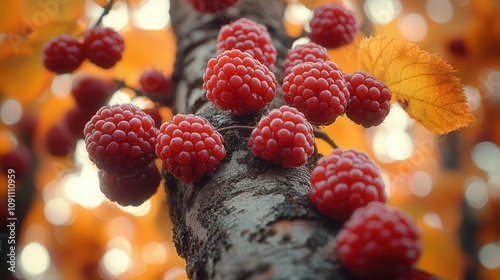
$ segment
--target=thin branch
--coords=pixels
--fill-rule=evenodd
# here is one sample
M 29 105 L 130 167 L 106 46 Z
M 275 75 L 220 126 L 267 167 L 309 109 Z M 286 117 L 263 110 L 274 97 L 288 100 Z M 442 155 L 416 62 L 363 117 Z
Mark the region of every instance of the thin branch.
M 314 127 L 314 131 L 313 132 L 314 136 L 323 140 L 326 142 L 335 149 L 339 148 L 337 144 L 331 139 L 327 133 L 320 129 L 316 127 Z
M 95 24 L 88 29 L 92 29 L 94 27 L 102 25 L 102 21 L 105 16 L 110 12 L 114 3 L 114 0 L 110 0 L 108 4 L 104 7 L 104 9 L 102 13 Z

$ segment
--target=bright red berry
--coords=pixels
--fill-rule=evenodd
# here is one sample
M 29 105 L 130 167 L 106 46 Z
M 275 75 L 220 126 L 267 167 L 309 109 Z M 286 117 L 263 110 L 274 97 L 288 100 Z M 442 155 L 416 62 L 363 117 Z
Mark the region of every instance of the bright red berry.
M 21 178 L 27 173 L 31 166 L 32 162 L 32 158 L 30 150 L 27 147 L 20 145 L 0 157 L 0 164 L 2 173 L 8 175 L 12 175 L 8 177 L 11 178 L 13 173 L 16 178 Z
M 98 174 L 101 192 L 110 200 L 124 206 L 138 206 L 142 204 L 153 195 L 156 193 L 161 180 L 161 176 L 154 162 L 151 162 L 150 164 L 140 170 L 135 176 L 129 177 L 119 177 L 114 174 L 107 174 L 103 170 L 99 170 Z
M 397 208 L 392 208 L 381 202 L 371 202 L 365 207 L 357 209 L 339 232 L 337 239 L 337 254 L 344 267 L 352 273 L 364 279 L 396 279 L 409 273 L 419 257 L 421 251 L 420 236 L 420 231 L 413 220 L 404 212 Z
M 187 183 L 200 180 L 220 165 L 220 161 L 225 157 L 226 153 L 222 135 L 203 117 L 192 115 L 176 114 L 171 121 L 163 123 L 160 128 L 160 132 L 156 140 L 156 153 L 162 161 L 163 168 L 179 179 Z
M 343 73 L 335 63 L 331 61 L 307 63 L 298 64 L 291 69 L 289 74 L 284 79 L 282 87 L 284 93 L 283 98 L 288 105 L 295 107 L 306 116 L 311 123 L 319 125 L 327 125 L 333 123 L 338 116 L 344 114 L 349 96 L 349 92 L 346 86 Z
M 155 69 L 145 69 L 141 74 L 139 79 L 139 83 L 142 91 L 151 99 L 157 101 L 165 101 L 171 97 L 170 93 L 174 85 L 173 80 L 160 71 Z
M 370 159 L 366 153 L 357 151 L 353 149 L 349 150 L 335 149 L 331 155 L 320 158 L 317 163 L 311 174 L 311 179 L 312 187 L 310 191 L 310 198 L 314 205 L 321 213 L 334 219 L 343 221 L 348 219 L 354 210 L 367 204 L 373 201 L 379 201 L 385 203 L 387 200 L 383 181 L 379 170 L 375 163 Z
M 85 58 L 85 54 L 81 44 L 77 38 L 66 35 L 62 35 L 58 37 L 54 37 L 47 42 L 43 50 L 43 63 L 46 69 L 59 74 L 69 73 L 77 69 L 81 65 Z
M 253 130 L 249 142 L 249 146 L 253 154 L 257 157 L 271 161 L 286 168 L 301 166 L 305 164 L 314 151 L 314 138 L 312 125 L 307 120 L 304 115 L 295 108 L 284 105 L 278 109 L 274 109 L 262 117 Z
M 132 104 L 115 104 L 110 106 L 108 105 L 101 107 L 86 125 L 84 131 L 86 148 L 89 154 L 90 160 L 95 163 L 97 167 L 104 170 L 109 174 L 114 174 L 121 177 L 138 175 L 139 171 L 153 161 L 156 156 L 154 152 L 155 139 L 158 133 L 154 121 L 151 116 L 146 113 L 138 107 Z
M 125 47 L 123 37 L 117 32 L 110 28 L 94 27 L 87 32 L 84 36 L 83 46 L 87 56 L 90 61 L 101 68 L 108 69 L 114 66 L 121 58 Z
M 222 26 L 218 35 L 216 49 L 218 54 L 228 50 L 237 49 L 248 53 L 267 67 L 272 71 L 277 55 L 277 51 L 272 42 L 271 36 L 265 26 L 246 18 L 241 18 L 231 23 Z
M 217 1 L 211 0 L 187 0 L 187 1 L 193 8 L 199 12 L 209 13 L 213 13 L 217 12 L 222 11 L 234 5 L 239 1 L 237 0 L 215 0 Z
M 358 28 L 355 13 L 343 7 L 342 5 L 334 3 L 326 3 L 314 9 L 312 18 L 309 23 L 311 31 L 310 30 L 309 38 L 313 41 L 327 48 L 336 48 L 347 44 L 351 42 L 355 36 Z
M 106 103 L 111 96 L 113 92 L 117 87 L 117 86 L 114 82 L 103 80 L 102 79 L 89 76 L 83 76 L 76 79 L 72 86 L 72 90 L 71 92 L 76 102 L 77 106 L 85 110 L 94 111 L 94 112 Z
M 229 110 L 235 115 L 241 116 L 253 113 L 263 108 L 274 99 L 275 94 L 278 84 L 274 74 L 266 67 L 250 55 L 237 49 L 225 51 L 208 61 L 206 72 L 203 77 L 204 82 L 203 87 L 207 90 L 206 94 L 207 98 L 223 110 Z
M 285 70 L 285 75 L 289 74 L 293 66 L 305 62 L 321 62 L 328 61 L 329 57 L 327 52 L 325 48 L 313 42 L 309 42 L 307 43 L 298 45 L 292 49 L 289 50 L 284 64 Z
M 346 114 L 352 121 L 365 127 L 377 126 L 377 125 L 381 124 L 390 111 L 392 94 L 390 90 L 382 81 L 363 71 L 356 71 L 353 75 L 348 74 L 344 76 L 347 87 L 350 93 L 350 97 L 347 105 Z

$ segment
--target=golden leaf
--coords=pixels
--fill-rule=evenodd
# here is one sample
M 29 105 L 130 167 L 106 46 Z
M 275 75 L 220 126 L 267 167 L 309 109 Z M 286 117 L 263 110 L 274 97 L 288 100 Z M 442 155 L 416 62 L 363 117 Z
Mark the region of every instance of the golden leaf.
M 438 56 L 419 49 L 418 45 L 400 37 L 391 37 L 383 35 L 362 39 L 359 50 L 359 68 L 364 71 L 370 73 L 384 82 L 391 90 L 395 98 L 412 118 L 432 132 L 440 134 L 444 134 L 468 125 L 469 122 L 475 121 L 468 106 L 463 87 L 458 78 L 453 75 L 455 71 L 448 63 Z

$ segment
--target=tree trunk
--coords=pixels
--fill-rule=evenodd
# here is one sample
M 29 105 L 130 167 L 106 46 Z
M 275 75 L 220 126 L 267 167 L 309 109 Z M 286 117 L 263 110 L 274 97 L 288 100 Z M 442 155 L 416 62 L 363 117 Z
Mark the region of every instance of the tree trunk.
M 249 131 L 232 130 L 223 133 L 227 155 L 216 171 L 202 181 L 192 184 L 186 184 L 165 173 L 167 195 L 174 227 L 174 240 L 178 253 L 186 260 L 188 277 L 195 279 L 348 279 L 335 256 L 335 236 L 341 225 L 324 218 L 314 208 L 308 198 L 310 186 L 310 168 L 314 166 L 313 162 L 301 168 L 284 169 L 254 157 L 247 146 Z M 215 55 L 216 37 L 221 26 L 242 17 L 246 17 L 267 26 L 278 52 L 278 58 L 274 70 L 279 82 L 283 77 L 283 63 L 292 41 L 285 33 L 282 20 L 286 4 L 286 0 L 241 0 L 237 6 L 217 14 L 202 14 L 194 12 L 183 0 L 172 0 L 170 8 L 173 28 L 177 37 L 177 55 L 174 77 L 177 84 L 174 109 L 174 113 L 192 113 L 205 117 L 217 128 L 233 125 L 255 125 L 262 113 L 282 104 L 281 91 L 276 95 L 276 101 L 260 113 L 244 117 L 236 117 L 220 110 L 206 100 L 202 77 L 208 60 Z M 316 154 L 312 160 L 318 159 Z

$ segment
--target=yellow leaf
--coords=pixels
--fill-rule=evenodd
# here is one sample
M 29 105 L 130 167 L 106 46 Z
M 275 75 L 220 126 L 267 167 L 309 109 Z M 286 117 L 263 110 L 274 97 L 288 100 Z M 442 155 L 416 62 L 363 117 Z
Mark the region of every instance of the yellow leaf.
M 458 78 L 454 76 L 455 70 L 445 61 L 437 55 L 420 50 L 418 45 L 400 37 L 391 37 L 383 35 L 362 39 L 359 50 L 359 68 L 364 71 L 370 73 L 384 82 L 391 90 L 395 98 L 412 118 L 432 132 L 440 134 L 444 134 L 468 125 L 469 122 L 476 121 L 470 112 L 464 92 L 463 87 Z

